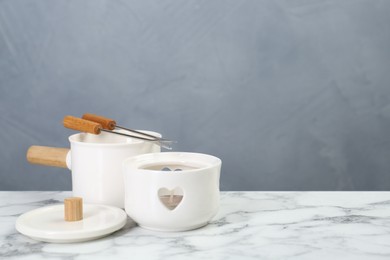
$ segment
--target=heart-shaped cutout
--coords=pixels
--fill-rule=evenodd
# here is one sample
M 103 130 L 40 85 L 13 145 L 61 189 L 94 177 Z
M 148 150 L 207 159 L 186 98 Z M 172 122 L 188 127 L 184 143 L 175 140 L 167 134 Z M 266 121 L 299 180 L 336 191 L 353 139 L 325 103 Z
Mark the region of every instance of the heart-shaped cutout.
M 183 198 L 183 190 L 179 187 L 177 187 L 172 190 L 170 190 L 166 188 L 160 188 L 158 191 L 158 196 L 161 202 L 166 208 L 170 210 L 174 210 L 181 202 Z

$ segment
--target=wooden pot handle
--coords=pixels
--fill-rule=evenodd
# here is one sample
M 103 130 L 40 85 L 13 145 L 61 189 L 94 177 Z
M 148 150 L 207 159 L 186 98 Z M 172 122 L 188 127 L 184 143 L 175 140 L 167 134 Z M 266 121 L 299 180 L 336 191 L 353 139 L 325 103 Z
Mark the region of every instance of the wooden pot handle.
M 67 165 L 66 161 L 67 155 L 70 150 L 71 149 L 65 148 L 61 148 L 42 146 L 31 146 L 28 150 L 26 155 L 27 161 L 33 164 L 37 164 L 41 165 L 68 168 Z

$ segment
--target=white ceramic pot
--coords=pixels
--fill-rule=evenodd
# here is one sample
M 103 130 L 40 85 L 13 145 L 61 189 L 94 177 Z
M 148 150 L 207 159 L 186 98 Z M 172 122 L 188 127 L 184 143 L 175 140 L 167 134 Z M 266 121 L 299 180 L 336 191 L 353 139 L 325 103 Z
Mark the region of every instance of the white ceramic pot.
M 27 154 L 27 159 L 32 163 L 51 166 L 66 167 L 72 170 L 72 184 L 73 196 L 82 197 L 85 203 L 110 205 L 117 207 L 124 208 L 124 187 L 122 170 L 121 166 L 124 159 L 133 156 L 148 153 L 155 153 L 160 152 L 160 147 L 153 143 L 102 132 L 101 134 L 95 135 L 84 133 L 75 134 L 69 137 L 71 149 L 36 146 L 31 146 Z M 158 133 L 144 131 L 144 132 L 161 137 Z
M 161 231 L 181 231 L 194 229 L 205 225 L 214 217 L 218 210 L 219 206 L 219 185 L 221 165 L 221 159 L 210 155 L 195 153 L 171 152 L 140 155 L 125 160 L 123 164 L 123 169 L 125 181 L 125 209 L 128 215 L 142 227 L 149 229 Z

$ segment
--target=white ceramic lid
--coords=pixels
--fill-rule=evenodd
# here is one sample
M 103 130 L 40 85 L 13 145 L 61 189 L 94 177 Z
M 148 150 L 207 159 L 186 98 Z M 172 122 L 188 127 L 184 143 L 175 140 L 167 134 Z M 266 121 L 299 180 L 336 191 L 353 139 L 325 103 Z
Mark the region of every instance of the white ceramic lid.
M 59 205 L 55 205 L 39 208 L 28 212 L 18 217 L 15 226 L 19 232 L 33 239 L 46 242 L 59 243 L 70 243 L 87 241 L 96 239 L 112 233 L 120 229 L 126 224 L 127 216 L 125 212 L 121 209 L 105 205 L 83 204 L 83 220 L 71 222 L 64 221 L 64 204 Z

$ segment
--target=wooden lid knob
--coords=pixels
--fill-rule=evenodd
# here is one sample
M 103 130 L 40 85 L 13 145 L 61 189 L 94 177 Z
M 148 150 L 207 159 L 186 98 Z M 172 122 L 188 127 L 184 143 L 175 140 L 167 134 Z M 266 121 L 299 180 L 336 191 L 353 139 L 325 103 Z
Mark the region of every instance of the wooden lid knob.
M 83 219 L 83 205 L 82 198 L 78 197 L 69 197 L 71 198 L 66 198 L 64 201 L 65 212 L 64 217 L 65 217 L 65 221 L 78 221 Z

